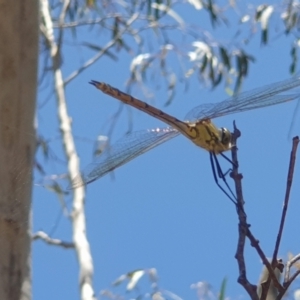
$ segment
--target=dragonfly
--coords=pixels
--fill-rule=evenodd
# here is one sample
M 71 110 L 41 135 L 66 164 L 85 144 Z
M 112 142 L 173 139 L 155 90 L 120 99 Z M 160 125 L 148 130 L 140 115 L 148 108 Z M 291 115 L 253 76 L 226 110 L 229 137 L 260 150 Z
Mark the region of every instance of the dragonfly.
M 113 145 L 106 148 L 96 160 L 83 169 L 80 175 L 76 176 L 72 181 L 72 188 L 76 188 L 83 185 L 86 185 L 98 179 L 140 155 L 181 134 L 186 137 L 195 144 L 209 152 L 215 180 L 222 191 L 234 201 L 228 194 L 219 184 L 217 179 L 217 175 L 228 185 L 224 175 L 220 168 L 216 155 L 220 154 L 230 161 L 231 160 L 222 154 L 232 148 L 231 133 L 228 129 L 223 127 L 219 128 L 215 126 L 212 120 L 218 117 L 274 105 L 294 100 L 300 98 L 300 92 L 296 92 L 287 94 L 282 93 L 290 91 L 300 86 L 300 77 L 296 77 L 261 87 L 250 91 L 244 92 L 218 103 L 202 104 L 192 109 L 185 117 L 186 121 L 182 121 L 120 90 L 105 83 L 93 80 L 89 83 L 104 93 L 116 99 L 164 122 L 170 127 L 144 130 L 133 132 L 126 135 Z M 217 171 L 213 168 L 215 163 Z

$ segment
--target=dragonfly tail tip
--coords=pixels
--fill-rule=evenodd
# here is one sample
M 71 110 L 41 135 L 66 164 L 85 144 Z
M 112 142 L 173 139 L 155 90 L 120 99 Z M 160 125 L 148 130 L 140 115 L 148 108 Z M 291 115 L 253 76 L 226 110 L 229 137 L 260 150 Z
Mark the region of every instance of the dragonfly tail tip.
M 96 86 L 98 86 L 96 85 L 100 83 L 100 82 L 93 80 L 92 80 L 88 83 L 93 85 Z

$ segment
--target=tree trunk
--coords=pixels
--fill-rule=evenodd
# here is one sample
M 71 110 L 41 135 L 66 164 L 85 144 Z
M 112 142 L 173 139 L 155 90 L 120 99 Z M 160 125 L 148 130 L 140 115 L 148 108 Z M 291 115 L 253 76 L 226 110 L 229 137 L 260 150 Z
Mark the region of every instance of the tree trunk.
M 34 159 L 35 145 L 34 119 L 37 79 L 38 45 L 38 2 L 34 0 L 11 1 L 5 0 L 0 0 L 0 138 L 0 300 L 18 300 L 31 298 L 30 254 L 31 246 L 30 217 L 32 182 L 32 168 Z

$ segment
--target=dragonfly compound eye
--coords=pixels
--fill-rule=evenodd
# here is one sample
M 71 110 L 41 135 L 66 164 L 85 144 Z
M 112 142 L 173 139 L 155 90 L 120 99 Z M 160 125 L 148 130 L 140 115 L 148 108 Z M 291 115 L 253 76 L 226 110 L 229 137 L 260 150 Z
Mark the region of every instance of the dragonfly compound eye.
M 221 143 L 229 149 L 231 146 L 231 132 L 226 128 L 222 127 L 220 131 Z

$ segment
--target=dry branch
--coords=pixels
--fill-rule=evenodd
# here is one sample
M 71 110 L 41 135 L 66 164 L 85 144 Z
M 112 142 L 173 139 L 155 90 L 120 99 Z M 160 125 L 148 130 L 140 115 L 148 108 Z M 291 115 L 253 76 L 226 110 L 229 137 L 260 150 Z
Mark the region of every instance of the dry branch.
M 70 248 L 74 248 L 74 243 L 66 242 L 58 239 L 54 239 L 50 237 L 49 236 L 49 235 L 42 231 L 38 231 L 32 236 L 32 240 L 36 240 L 40 239 L 47 243 L 47 244 L 52 245 L 59 246 L 63 248 L 69 249 Z

